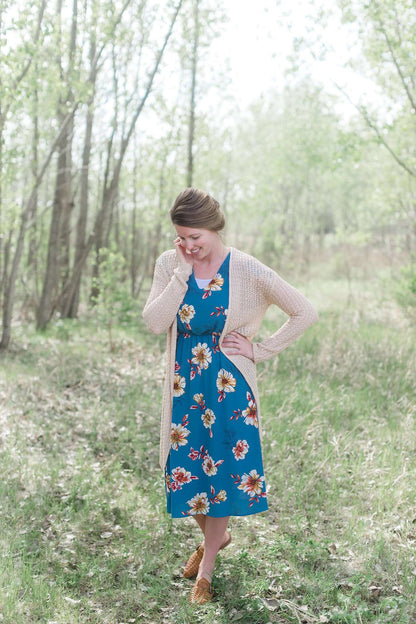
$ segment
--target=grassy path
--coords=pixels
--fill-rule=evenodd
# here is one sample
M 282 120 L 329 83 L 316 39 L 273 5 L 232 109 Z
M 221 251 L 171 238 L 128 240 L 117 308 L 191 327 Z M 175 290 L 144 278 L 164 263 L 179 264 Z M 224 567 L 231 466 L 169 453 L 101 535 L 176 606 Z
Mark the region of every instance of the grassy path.
M 376 284 L 358 284 L 352 299 L 340 282 L 310 284 L 321 295 L 313 297 L 321 311 L 321 321 L 279 358 L 259 366 L 264 432 L 264 450 L 270 509 L 267 514 L 231 520 L 234 543 L 221 554 L 216 577 L 217 600 L 203 608 L 191 607 L 187 601 L 190 583 L 181 578 L 181 565 L 199 538 L 192 520 L 170 521 L 164 512 L 165 502 L 157 455 L 163 338 L 153 338 L 142 331 L 120 330 L 115 334 L 116 350 L 110 353 L 106 334 L 92 325 L 59 323 L 44 336 L 21 330 L 14 349 L 0 360 L 0 623 L 86 624 L 159 623 L 254 624 L 278 623 L 413 624 L 416 620 L 416 509 L 415 505 L 416 443 L 416 333 L 391 301 L 382 299 Z M 264 326 L 265 335 L 278 319 L 271 315 Z

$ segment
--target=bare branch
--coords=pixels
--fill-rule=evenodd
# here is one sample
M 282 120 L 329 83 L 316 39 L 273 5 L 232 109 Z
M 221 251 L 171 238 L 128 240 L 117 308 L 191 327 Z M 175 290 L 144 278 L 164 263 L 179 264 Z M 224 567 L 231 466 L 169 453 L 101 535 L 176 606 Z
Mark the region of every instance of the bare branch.
M 333 84 L 337 89 L 361 115 L 369 127 L 376 135 L 380 142 L 388 151 L 399 166 L 404 169 L 407 173 L 413 177 L 416 177 L 416 170 L 412 169 L 399 157 L 391 146 L 386 140 L 379 128 L 371 118 L 365 108 L 355 103 L 344 89 L 332 80 Z
M 110 39 L 108 37 L 103 43 L 96 53 L 93 61 L 91 65 L 91 73 L 96 70 L 100 58 L 107 44 Z M 132 0 L 126 0 L 124 4 L 113 25 L 113 35 L 115 30 L 120 23 L 125 12 L 130 4 L 131 4 Z M 143 7 L 144 2 L 142 2 Z
M 398 73 L 411 105 L 412 109 L 416 111 L 416 102 L 410 90 L 403 72 L 401 68 L 396 55 L 391 41 L 389 37 L 383 24 L 380 25 L 380 31 L 383 35 L 387 44 L 389 50 L 395 67 Z
M 175 22 L 183 2 L 183 0 L 179 0 L 171 20 L 171 22 L 163 43 L 156 57 L 153 69 L 149 76 L 147 86 L 144 94 L 136 110 L 130 125 L 130 127 L 126 136 L 123 140 L 120 158 L 122 160 L 132 135 L 138 118 L 150 94 L 153 85 L 154 79 L 159 69 L 160 64 L 169 40 L 172 33 Z

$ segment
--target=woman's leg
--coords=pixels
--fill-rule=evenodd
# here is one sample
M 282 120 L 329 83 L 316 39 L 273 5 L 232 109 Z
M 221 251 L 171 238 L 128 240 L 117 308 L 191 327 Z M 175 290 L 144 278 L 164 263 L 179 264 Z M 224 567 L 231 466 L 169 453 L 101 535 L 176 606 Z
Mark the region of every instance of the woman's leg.
M 211 582 L 214 569 L 216 556 L 222 545 L 228 538 L 226 533 L 226 529 L 229 521 L 229 517 L 217 518 L 206 516 L 204 526 L 204 534 L 205 538 L 204 543 L 204 554 L 201 562 L 199 566 L 198 578 L 203 577 Z
M 206 515 L 200 514 L 196 514 L 198 515 L 194 515 L 193 517 L 198 524 L 201 530 L 205 537 L 205 525 Z
M 207 516 L 202 514 L 198 514 L 193 516 L 193 517 L 198 524 L 205 538 L 206 522 L 206 520 Z M 223 537 L 220 546 L 220 548 L 224 545 L 229 542 L 230 538 L 230 536 L 229 531 L 224 530 Z M 204 539 L 203 545 L 205 545 L 205 541 Z

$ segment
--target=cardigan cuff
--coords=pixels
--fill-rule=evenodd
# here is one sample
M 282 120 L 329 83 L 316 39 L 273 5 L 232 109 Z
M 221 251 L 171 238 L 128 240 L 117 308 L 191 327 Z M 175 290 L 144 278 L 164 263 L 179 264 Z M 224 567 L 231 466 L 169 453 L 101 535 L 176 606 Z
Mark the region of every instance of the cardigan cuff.
M 185 265 L 181 265 L 175 268 L 173 272 L 175 277 L 179 280 L 182 285 L 186 286 L 186 285 L 191 274 L 193 268 L 191 264 L 187 264 L 185 267 Z
M 276 350 L 272 350 L 266 347 L 263 343 L 257 342 L 252 342 L 253 350 L 253 360 L 255 364 L 260 362 L 265 361 L 274 357 L 276 358 L 277 354 Z

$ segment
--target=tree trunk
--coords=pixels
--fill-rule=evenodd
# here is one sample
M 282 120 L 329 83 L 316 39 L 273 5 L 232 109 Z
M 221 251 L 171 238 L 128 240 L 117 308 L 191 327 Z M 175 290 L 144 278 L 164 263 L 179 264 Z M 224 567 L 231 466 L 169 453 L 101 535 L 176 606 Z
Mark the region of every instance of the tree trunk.
M 196 87 L 197 65 L 198 54 L 199 34 L 199 0 L 194 0 L 194 34 L 192 55 L 191 76 L 190 109 L 188 136 L 188 153 L 187 176 L 187 186 L 192 187 L 194 169 L 193 152 L 195 129 L 195 99 Z
M 121 169 L 127 149 L 133 135 L 137 121 L 142 111 L 151 92 L 154 80 L 157 73 L 167 45 L 172 33 L 175 22 L 183 2 L 183 0 L 178 0 L 167 32 L 162 45 L 157 54 L 153 68 L 149 76 L 145 91 L 133 115 L 128 129 L 121 142 L 120 153 L 118 158 L 115 163 L 112 176 L 109 182 L 107 178 L 107 172 L 110 170 L 108 164 L 111 158 L 111 143 L 110 145 L 107 160 L 106 179 L 103 191 L 102 204 L 96 218 L 94 230 L 96 234 L 96 256 L 93 271 L 93 281 L 91 289 L 91 300 L 95 301 L 99 294 L 98 280 L 99 276 L 100 256 L 100 250 L 108 239 L 110 230 L 111 215 L 111 211 L 117 196 L 118 192 Z
M 36 298 L 38 298 L 38 280 L 37 263 L 38 259 L 37 248 L 37 221 L 38 199 L 38 192 L 36 189 L 34 196 L 32 211 L 28 218 L 33 224 L 30 233 L 28 257 L 28 266 L 33 273 Z M 33 183 L 35 186 L 38 175 L 39 163 L 39 155 L 38 150 L 39 140 L 38 89 L 36 84 L 34 88 L 33 109 L 33 128 L 32 151 L 32 173 Z
M 65 150 L 65 179 L 64 200 L 62 203 L 62 216 L 60 232 L 59 250 L 60 256 L 59 260 L 60 274 L 60 280 L 62 284 L 66 284 L 69 278 L 70 270 L 70 247 L 71 217 L 74 205 L 72 193 L 72 148 L 74 128 L 73 119 L 71 124 L 68 128 L 67 138 Z M 68 86 L 68 90 L 66 98 L 66 105 L 73 103 L 74 97 L 71 86 L 71 75 L 74 71 L 74 63 L 76 48 L 78 13 L 78 0 L 73 0 L 72 11 L 72 18 L 69 51 L 68 55 L 69 59 L 66 80 Z
M 55 309 L 57 302 L 57 295 L 61 282 L 66 283 L 69 277 L 70 219 L 73 206 L 72 188 L 72 148 L 74 117 L 71 116 L 61 137 L 58 147 L 58 157 L 53 207 L 50 227 L 47 260 L 42 292 L 37 310 L 36 320 L 38 329 L 45 329 Z M 68 56 L 68 65 L 65 75 L 63 70 L 62 51 L 58 49 L 57 64 L 60 70 L 61 78 L 67 85 L 66 93 L 58 105 L 58 118 L 61 122 L 68 104 L 73 102 L 73 96 L 70 86 L 74 63 L 77 23 L 77 0 L 73 0 L 72 24 Z M 59 24 L 62 18 L 62 0 L 58 0 L 57 17 Z
M 67 127 L 61 138 L 58 148 L 57 170 L 55 188 L 53 207 L 50 227 L 46 270 L 43 285 L 42 292 L 37 312 L 37 329 L 44 329 L 50 319 L 53 312 L 53 306 L 59 283 L 59 250 L 61 226 L 61 221 L 65 206 L 68 201 L 67 174 L 66 168 L 67 162 L 67 144 L 68 130 Z
M 0 350 L 8 349 L 10 341 L 15 289 L 16 281 L 23 252 L 26 229 L 29 217 L 33 209 L 33 203 L 44 176 L 48 168 L 54 152 L 56 151 L 69 122 L 74 115 L 78 104 L 76 104 L 72 110 L 66 117 L 56 137 L 51 146 L 48 154 L 43 164 L 25 207 L 21 215 L 21 223 L 13 259 L 10 275 L 6 277 L 5 284 L 3 306 L 3 319 L 2 338 L 0 344 Z
M 88 109 L 86 123 L 86 129 L 84 145 L 80 186 L 80 210 L 77 223 L 76 236 L 75 255 L 73 269 L 73 278 L 76 280 L 69 300 L 69 293 L 63 297 L 61 310 L 63 317 L 76 318 L 78 314 L 82 273 L 82 268 L 74 277 L 75 267 L 79 264 L 85 253 L 89 197 L 89 169 L 92 139 L 93 117 L 93 104 L 91 103 Z

